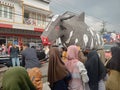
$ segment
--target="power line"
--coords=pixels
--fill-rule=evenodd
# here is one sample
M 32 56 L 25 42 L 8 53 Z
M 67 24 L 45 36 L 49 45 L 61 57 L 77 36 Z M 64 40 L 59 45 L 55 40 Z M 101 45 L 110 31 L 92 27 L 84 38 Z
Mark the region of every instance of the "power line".
M 80 13 L 80 11 L 82 11 L 82 10 L 78 10 L 78 9 L 76 9 L 76 6 L 74 7 L 73 4 L 70 3 L 70 4 L 67 3 L 67 5 L 63 5 L 63 3 L 59 2 L 60 0 L 57 0 L 53 3 L 54 6 L 50 5 L 53 10 L 57 11 L 58 13 L 61 12 L 63 14 L 64 12 L 63 11 L 67 10 L 66 11 L 69 11 L 78 14 Z M 95 16 L 90 15 L 87 12 L 85 12 L 86 18 L 87 16 L 91 16 L 92 18 L 95 18 L 93 20 L 97 20 L 97 21 L 94 21 L 99 23 L 101 23 L 100 27 L 102 28 L 102 23 L 105 22 L 105 26 L 108 30 L 114 30 L 114 27 L 117 27 L 115 28 L 116 30 L 120 30 L 118 29 L 120 27 L 120 25 L 117 24 L 111 23 L 106 20 L 100 18 Z M 95 23 L 92 24 L 94 27 Z M 61 10 L 62 7 L 64 10 Z M 70 1 L 69 1 L 70 2 Z M 68 5 L 69 5 L 69 6 Z M 58 7 L 58 8 L 57 7 Z M 63 13 L 62 12 L 63 12 Z M 97 20 L 98 19 L 98 20 Z
M 77 13 L 77 14 L 80 13 L 80 10 L 75 9 L 77 10 L 74 9 L 72 9 L 76 7 L 73 7 L 73 6 L 72 2 L 71 4 L 68 4 L 72 7 L 67 7 L 67 5 L 65 6 L 64 7 L 63 3 L 59 2 L 61 0 L 58 0 L 54 2 L 54 5 L 56 6 L 49 6 L 51 7 L 55 10 L 57 10 L 57 12 L 61 11 L 61 7 L 64 8 L 68 9 L 70 11 Z M 109 22 L 97 17 L 90 15 L 89 14 L 85 12 L 86 15 L 93 17 L 101 21 L 98 22 L 102 21 L 107 22 L 105 23 L 112 24 L 110 23 Z M 1 11 L 9 13 L 20 16 L 25 16 L 17 13 L 9 12 L 1 10 L 0 11 Z M 42 19 L 32 18 L 34 17 L 30 17 L 28 18 L 40 20 Z M 15 2 L 14 1 L 14 3 L 15 3 Z M 59 8 L 56 8 L 57 7 Z
M 59 1 L 61 0 L 58 0 L 54 2 L 54 6 L 55 4 L 54 8 L 53 6 L 51 6 L 54 10 L 61 11 L 60 7 L 65 8 L 67 7 L 63 5 L 64 4 Z M 73 10 L 73 8 L 74 8 L 72 3 L 68 5 L 70 5 L 71 6 L 66 8 L 73 12 L 78 13 L 80 13 L 80 11 L 76 9 L 77 10 Z M 85 11 L 86 15 L 87 15 L 95 18 L 101 20 L 99 21 L 103 21 L 109 24 L 113 24 L 109 22 L 98 17 L 90 15 L 86 12 Z M 58 7 L 59 6 L 59 8 L 55 8 Z M 69 0 L 69 2 L 70 2 L 70 1 Z

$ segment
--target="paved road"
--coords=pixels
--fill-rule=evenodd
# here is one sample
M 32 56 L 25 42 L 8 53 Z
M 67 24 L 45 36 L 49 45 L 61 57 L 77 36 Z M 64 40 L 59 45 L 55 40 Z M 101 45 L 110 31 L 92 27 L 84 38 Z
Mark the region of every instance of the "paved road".
M 43 83 L 43 89 L 41 90 L 51 90 L 49 87 L 47 82 L 45 83 Z
M 43 90 L 50 90 L 49 86 L 48 85 L 47 79 L 48 67 L 48 62 L 44 64 L 42 64 L 42 67 L 40 69 L 42 73 L 43 77 L 42 79 L 43 83 Z
M 40 72 L 41 71 L 43 76 L 47 75 L 48 71 L 48 62 L 41 65 L 43 66 L 40 68 Z

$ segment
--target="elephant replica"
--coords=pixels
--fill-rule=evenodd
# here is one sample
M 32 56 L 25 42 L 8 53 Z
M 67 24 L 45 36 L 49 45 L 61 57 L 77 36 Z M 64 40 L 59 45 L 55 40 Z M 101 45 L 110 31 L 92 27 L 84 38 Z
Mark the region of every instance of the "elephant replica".
M 56 40 L 56 39 L 60 38 L 63 45 L 69 46 L 70 45 L 77 45 L 81 47 L 83 51 L 84 50 L 87 48 L 93 49 L 97 49 L 98 46 L 102 46 L 103 44 L 103 40 L 99 34 L 97 33 L 90 27 L 85 23 L 85 13 L 83 12 L 80 14 L 79 15 L 68 11 L 63 14 L 61 15 L 54 15 L 51 20 L 51 21 L 43 32 L 41 36 L 42 41 L 44 45 L 51 44 L 53 44 Z

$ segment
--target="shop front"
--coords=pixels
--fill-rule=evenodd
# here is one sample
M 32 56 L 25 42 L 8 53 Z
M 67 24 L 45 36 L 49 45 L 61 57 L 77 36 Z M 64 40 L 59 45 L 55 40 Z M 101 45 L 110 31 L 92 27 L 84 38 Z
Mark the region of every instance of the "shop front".
M 7 47 L 11 44 L 16 44 L 20 46 L 24 43 L 28 43 L 32 42 L 37 43 L 41 43 L 41 39 L 40 38 L 41 32 L 34 31 L 24 30 L 14 29 L 0 28 L 0 45 L 5 44 Z

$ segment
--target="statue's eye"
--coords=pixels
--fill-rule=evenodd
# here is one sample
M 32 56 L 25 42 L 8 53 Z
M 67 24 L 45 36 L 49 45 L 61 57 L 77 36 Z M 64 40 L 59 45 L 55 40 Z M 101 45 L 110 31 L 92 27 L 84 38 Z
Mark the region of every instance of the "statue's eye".
M 55 30 L 59 30 L 60 28 L 61 27 L 57 26 L 56 25 Z

